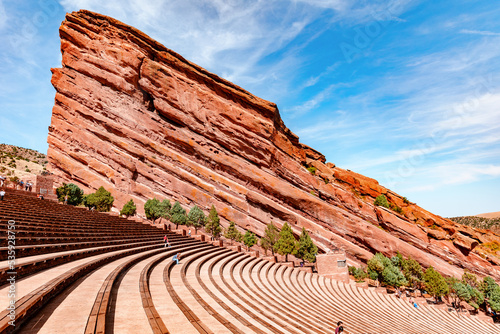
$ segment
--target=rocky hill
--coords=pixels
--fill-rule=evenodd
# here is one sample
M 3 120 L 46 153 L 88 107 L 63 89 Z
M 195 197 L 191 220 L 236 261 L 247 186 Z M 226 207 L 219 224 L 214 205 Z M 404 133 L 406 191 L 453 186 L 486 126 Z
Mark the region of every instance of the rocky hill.
M 20 179 L 26 179 L 33 178 L 33 175 L 42 173 L 46 168 L 47 163 L 48 163 L 46 155 L 35 150 L 15 146 L 6 144 L 0 144 L 0 175 L 4 176 L 9 179 L 16 177 Z
M 102 186 L 111 191 L 118 209 L 131 198 L 141 207 L 146 200 L 153 197 L 177 200 L 187 207 L 195 204 L 207 210 L 213 203 L 224 222 L 233 221 L 243 228 L 262 236 L 266 224 L 273 221 L 279 225 L 289 221 L 297 235 L 304 226 L 322 251 L 343 247 L 352 261 L 365 262 L 377 251 L 392 256 L 397 250 L 406 256 L 412 256 L 425 266 L 433 266 L 446 275 L 461 275 L 464 268 L 482 275 L 489 274 L 500 280 L 499 258 L 489 245 L 500 242 L 499 236 L 491 232 L 462 225 L 435 215 L 380 185 L 374 180 L 327 162 L 322 154 L 299 142 L 299 138 L 286 127 L 275 104 L 264 100 L 190 62 L 134 28 L 109 17 L 83 10 L 67 15 L 60 28 L 62 59 L 62 68 L 53 69 L 52 83 L 57 91 L 48 137 L 48 169 L 56 175 L 58 183 L 73 182 L 90 192 Z M 388 198 L 388 208 L 373 205 L 374 199 L 382 193 Z
M 490 230 L 496 233 L 500 233 L 500 217 L 492 218 L 477 216 L 463 216 L 461 217 L 455 217 L 449 218 L 453 221 L 463 225 L 470 226 L 476 228 Z

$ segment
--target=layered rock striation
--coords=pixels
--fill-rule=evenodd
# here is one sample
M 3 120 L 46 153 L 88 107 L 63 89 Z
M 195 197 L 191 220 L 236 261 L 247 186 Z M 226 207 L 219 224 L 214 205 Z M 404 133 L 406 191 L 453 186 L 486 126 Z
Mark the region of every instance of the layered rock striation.
M 188 61 L 141 32 L 112 18 L 84 10 L 67 15 L 60 28 L 62 59 L 62 68 L 53 69 L 52 84 L 57 89 L 48 139 L 48 169 L 55 174 L 58 183 L 73 182 L 90 192 L 102 186 L 111 191 L 118 209 L 131 198 L 141 207 L 146 200 L 153 197 L 177 200 L 187 208 L 195 204 L 206 210 L 214 204 L 224 222 L 234 221 L 241 227 L 262 235 L 267 223 L 272 221 L 279 225 L 289 221 L 297 235 L 304 226 L 322 251 L 343 247 L 352 261 L 365 262 L 376 251 L 392 256 L 396 251 L 415 258 L 425 266 L 434 266 L 447 275 L 460 275 L 464 268 L 482 275 L 490 274 L 500 280 L 499 259 L 487 246 L 500 241 L 498 236 L 489 232 L 459 225 L 430 213 L 380 185 L 374 180 L 328 163 L 322 154 L 299 142 L 299 138 L 284 125 L 276 105 L 260 98 Z M 384 193 L 391 203 L 404 209 L 402 214 L 373 205 L 374 197 Z M 316 173 L 311 173 L 306 167 L 315 167 Z

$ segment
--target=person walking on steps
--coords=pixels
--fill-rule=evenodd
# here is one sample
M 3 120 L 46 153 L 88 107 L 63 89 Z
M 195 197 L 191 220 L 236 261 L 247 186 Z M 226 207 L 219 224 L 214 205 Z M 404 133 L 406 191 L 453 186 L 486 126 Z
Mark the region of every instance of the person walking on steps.
M 169 242 L 167 235 L 165 235 L 164 238 L 164 245 L 165 249 L 166 247 L 170 247 Z
M 3 201 L 5 195 L 5 191 L 4 190 L 0 190 L 0 200 Z
M 175 264 L 179 264 L 181 256 L 181 253 L 180 252 L 175 255 L 173 255 L 175 256 L 171 259 L 177 263 Z
M 344 332 L 344 330 L 342 324 L 343 324 L 342 321 L 339 321 L 337 324 L 337 326 L 335 330 L 335 334 L 339 334 Z

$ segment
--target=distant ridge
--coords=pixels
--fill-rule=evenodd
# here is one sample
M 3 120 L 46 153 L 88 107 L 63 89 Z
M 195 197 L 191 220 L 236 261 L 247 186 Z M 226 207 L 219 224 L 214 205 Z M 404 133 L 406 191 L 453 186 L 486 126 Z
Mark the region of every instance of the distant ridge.
M 500 211 L 496 212 L 484 213 L 476 215 L 476 217 L 489 218 L 500 218 Z

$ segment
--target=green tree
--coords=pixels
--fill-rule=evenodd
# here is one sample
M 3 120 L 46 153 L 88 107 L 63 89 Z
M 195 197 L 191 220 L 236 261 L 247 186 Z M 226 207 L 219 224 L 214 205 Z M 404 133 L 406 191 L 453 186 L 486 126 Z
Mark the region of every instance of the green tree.
M 409 284 L 413 289 L 420 287 L 423 277 L 424 273 L 421 266 L 419 262 L 409 256 L 408 259 L 403 259 L 401 262 L 401 267 L 404 275 Z
M 235 225 L 235 223 L 231 221 L 229 226 L 225 229 L 224 233 L 224 237 L 230 240 L 231 240 L 231 245 L 233 244 L 233 240 L 234 241 L 240 242 L 242 240 L 243 236 L 238 230 Z
M 181 207 L 180 203 L 177 200 L 172 207 L 170 211 L 170 221 L 175 224 L 176 224 L 176 230 L 178 227 L 178 225 L 185 225 L 187 222 L 186 210 Z
M 293 234 L 293 232 L 290 226 L 286 221 L 279 233 L 279 238 L 277 242 L 274 246 L 274 250 L 281 255 L 285 255 L 285 261 L 288 262 L 288 254 L 294 254 L 296 250 L 297 243 Z
M 136 206 L 132 199 L 130 199 L 123 207 L 121 211 L 120 212 L 120 216 L 124 216 L 128 218 L 130 216 L 134 216 L 136 213 Z
M 404 285 L 407 285 L 408 283 L 405 277 L 398 267 L 395 267 L 393 264 L 386 266 L 382 272 L 382 280 L 386 285 L 394 287 L 400 287 Z
M 195 205 L 189 212 L 188 216 L 187 217 L 187 222 L 188 226 L 193 226 L 195 229 L 195 234 L 197 234 L 197 229 L 205 225 L 206 219 L 206 217 L 202 210 L 197 206 Z
M 448 285 L 442 275 L 438 272 L 431 266 L 425 271 L 424 276 L 425 286 L 428 293 L 432 295 L 436 298 L 446 296 L 449 294 L 449 289 Z
M 493 311 L 498 312 L 500 312 L 500 287 L 494 280 L 494 279 L 488 276 L 489 277 L 485 277 L 481 283 L 480 287 L 488 303 L 491 307 Z
M 471 286 L 476 288 L 479 287 L 479 283 L 476 275 L 466 270 L 465 270 L 463 275 L 462 276 L 462 282 Z
M 220 219 L 217 212 L 216 208 L 212 204 L 205 226 L 205 231 L 210 234 L 211 234 L 213 238 L 217 238 L 219 237 L 222 230 L 222 228 L 220 225 Z
M 85 197 L 85 205 L 88 207 L 94 207 L 99 212 L 109 212 L 112 206 L 114 201 L 114 197 L 105 188 L 101 186 L 95 193 L 90 194 Z
M 271 221 L 271 223 L 267 225 L 265 230 L 264 235 L 260 240 L 260 243 L 261 247 L 265 250 L 266 256 L 267 254 L 267 250 L 271 250 L 273 257 L 274 255 L 274 246 L 277 242 L 279 238 L 279 231 L 277 227 Z
M 382 195 L 377 196 L 374 202 L 374 205 L 377 206 L 382 206 L 388 208 L 390 208 L 390 206 L 385 195 L 381 194 Z
M 315 262 L 318 249 L 314 244 L 312 240 L 307 232 L 303 226 L 299 240 L 298 245 L 295 256 L 298 258 L 311 263 Z
M 148 199 L 144 205 L 144 209 L 147 220 L 148 219 L 152 220 L 153 224 L 154 224 L 157 219 L 162 217 L 164 215 L 164 211 L 161 205 L 159 200 L 155 198 L 151 199 Z
M 382 272 L 384 271 L 385 267 L 391 265 L 391 260 L 386 257 L 381 253 L 376 253 L 367 263 L 368 273 L 371 279 L 375 279 L 380 281 L 381 282 L 383 281 Z
M 59 187 L 56 190 L 56 192 L 59 202 L 64 202 L 66 196 L 68 196 L 68 199 L 67 204 L 76 206 L 81 204 L 83 200 L 84 194 L 83 190 L 82 190 L 76 185 L 72 183 L 68 184 L 64 183 Z
M 247 251 L 249 251 L 252 246 L 253 246 L 257 243 L 257 239 L 254 233 L 248 230 L 247 230 L 244 236 L 243 237 L 243 242 L 246 246 L 247 247 Z

